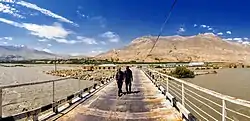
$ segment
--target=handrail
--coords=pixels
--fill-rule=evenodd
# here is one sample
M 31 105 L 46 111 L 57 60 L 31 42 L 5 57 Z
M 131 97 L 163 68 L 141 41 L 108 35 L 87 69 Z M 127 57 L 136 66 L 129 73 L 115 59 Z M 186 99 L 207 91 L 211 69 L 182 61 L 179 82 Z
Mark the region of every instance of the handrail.
M 188 82 L 182 80 L 168 75 L 160 73 L 160 72 L 150 69 L 149 69 L 150 71 L 155 72 L 163 76 L 167 77 L 176 81 L 182 83 L 195 89 L 211 95 L 218 98 L 228 101 L 232 103 L 239 104 L 237 105 L 242 105 L 250 108 L 250 101 L 245 100 L 241 99 L 238 99 L 235 97 L 230 96 L 219 93 L 205 88 L 199 86 Z
M 145 73 L 152 79 L 155 84 L 156 82 L 156 86 L 163 86 L 170 97 L 172 97 L 171 94 L 178 97 L 181 101 L 183 108 L 186 105 L 193 111 L 202 118 L 206 120 L 211 120 L 206 118 L 202 115 L 200 113 L 204 114 L 213 120 L 217 120 L 219 118 L 215 115 L 217 114 L 221 116 L 222 121 L 225 121 L 226 119 L 233 120 L 234 116 L 235 115 L 243 117 L 249 120 L 250 118 L 250 114 L 245 112 L 241 112 L 233 110 L 226 106 L 226 101 L 239 106 L 243 106 L 250 109 L 250 101 L 239 99 L 231 96 L 225 95 L 196 85 L 185 81 L 162 73 L 151 69 L 145 69 Z M 205 96 L 202 95 L 204 94 L 214 97 L 214 99 L 210 99 Z M 178 99 L 174 97 L 176 99 L 170 99 L 170 100 L 173 104 L 177 104 L 174 100 Z M 206 107 L 201 107 L 197 106 L 197 103 L 201 104 Z M 220 103 L 222 104 L 218 104 L 217 100 L 222 102 Z M 194 107 L 196 107 L 199 111 L 195 110 Z M 227 111 L 232 113 L 227 114 Z M 211 104 L 207 103 L 207 101 L 211 103 L 213 104 Z M 202 94 L 198 93 L 200 92 L 204 93 Z M 191 103 L 192 107 L 189 107 Z M 205 100 L 200 100 L 200 99 L 204 99 Z M 195 97 L 198 96 L 198 98 Z M 207 111 L 210 110 L 212 111 Z
M 40 113 L 52 108 L 53 110 L 53 112 L 57 113 L 58 111 L 58 106 L 66 102 L 67 102 L 71 103 L 73 98 L 80 97 L 80 98 L 82 97 L 82 93 L 87 91 L 89 94 L 92 93 L 93 90 L 91 89 L 95 89 L 103 86 L 103 84 L 108 84 L 104 82 L 109 82 L 109 80 L 113 78 L 114 75 L 112 73 L 111 76 L 108 76 L 104 78 L 100 81 L 91 86 L 84 89 L 80 89 L 80 84 L 77 90 L 77 91 L 72 94 L 67 96 L 67 97 L 60 100 L 56 100 L 55 97 L 55 82 L 64 81 L 64 80 L 73 79 L 77 80 L 79 85 L 80 83 L 80 77 L 83 75 L 77 76 L 63 77 L 61 78 L 44 81 L 31 82 L 25 83 L 8 85 L 4 85 L 0 86 L 0 120 L 3 118 L 2 113 L 3 115 L 2 108 L 4 107 L 2 103 L 3 103 L 3 94 L 2 96 L 3 89 L 19 87 L 32 85 L 36 85 L 50 83 L 50 84 L 53 83 L 52 90 L 53 101 L 49 104 L 41 107 L 40 108 L 32 109 L 28 111 L 17 114 L 13 115 L 19 119 L 19 118 L 28 117 L 25 115 L 33 115 L 38 116 L 38 114 L 32 114 L 35 113 Z

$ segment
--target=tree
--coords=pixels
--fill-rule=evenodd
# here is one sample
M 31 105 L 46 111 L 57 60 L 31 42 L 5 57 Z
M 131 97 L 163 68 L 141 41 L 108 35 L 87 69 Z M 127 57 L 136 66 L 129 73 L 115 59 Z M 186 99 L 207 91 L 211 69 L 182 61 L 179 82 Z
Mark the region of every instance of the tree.
M 190 70 L 185 67 L 176 67 L 175 70 L 170 72 L 170 75 L 175 77 L 178 78 L 194 78 L 195 76 L 194 72 Z

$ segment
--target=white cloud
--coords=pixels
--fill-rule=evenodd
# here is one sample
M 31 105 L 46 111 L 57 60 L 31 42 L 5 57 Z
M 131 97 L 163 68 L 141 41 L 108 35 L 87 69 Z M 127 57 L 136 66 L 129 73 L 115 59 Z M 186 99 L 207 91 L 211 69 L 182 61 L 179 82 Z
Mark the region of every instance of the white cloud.
M 225 32 L 228 34 L 232 34 L 232 32 L 230 31 Z
M 200 27 L 205 28 L 208 26 L 206 25 L 200 25 Z
M 242 39 L 247 40 L 250 38 L 245 37 Z
M 43 48 L 45 49 L 42 49 L 42 51 L 50 53 L 52 53 L 52 51 L 47 48 Z
M 4 13 L 9 14 L 15 17 L 20 18 L 25 18 L 25 17 L 19 14 L 19 11 L 12 7 L 8 4 L 4 4 L 0 3 L 0 14 L 1 12 Z
M 234 39 L 232 38 L 225 38 L 222 40 L 232 41 Z
M 3 42 L 3 44 L 7 45 L 9 43 L 7 42 Z
M 178 31 L 177 32 L 177 33 L 181 33 L 187 31 L 182 27 L 180 27 Z
M 120 40 L 120 39 L 119 35 L 115 34 L 114 32 L 108 31 L 106 32 L 102 34 L 101 33 L 101 37 L 109 39 L 108 40 L 108 41 L 113 42 L 119 42 Z
M 245 45 L 250 45 L 250 42 L 249 41 L 245 41 L 241 43 Z
M 47 44 L 48 48 L 49 47 L 53 46 L 51 44 Z
M 224 33 L 221 32 L 217 33 L 217 35 L 224 35 L 222 34 Z
M 26 7 L 30 9 L 36 10 L 42 13 L 47 16 L 49 16 L 53 18 L 55 18 L 63 22 L 69 23 L 74 25 L 77 26 L 78 26 L 78 25 L 74 23 L 75 22 L 69 20 L 66 18 L 52 12 L 51 11 L 40 7 L 35 4 L 30 3 L 28 2 L 22 1 L 6 0 L 1 0 L 2 2 L 13 3 Z M 18 11 L 14 8 L 6 8 L 5 6 L 5 11 L 9 12 L 7 13 L 14 15 L 12 16 L 22 17 L 22 16 L 16 13 L 20 11 Z
M 41 38 L 52 39 L 56 40 L 57 39 L 65 38 L 70 34 L 73 32 L 69 31 L 68 31 L 63 28 L 59 23 L 53 23 L 55 24 L 51 26 L 47 25 L 40 25 L 29 23 L 20 23 L 9 20 L 2 18 L 0 18 L 0 22 L 2 22 L 16 27 L 23 28 L 31 32 L 29 33 L 32 35 L 33 35 L 37 36 Z
M 37 41 L 42 42 L 46 42 L 50 40 L 46 39 L 40 39 Z
M 13 40 L 13 38 L 11 37 L 4 37 L 0 38 L 0 40 Z
M 234 41 L 242 41 L 242 38 L 233 38 Z
M 213 28 L 208 28 L 208 30 L 213 30 Z
M 91 38 L 89 38 L 81 36 L 77 36 L 78 41 L 81 42 L 88 44 L 98 44 L 95 39 Z
M 32 9 L 36 10 L 46 15 L 57 19 L 63 22 L 64 22 L 72 24 L 76 25 L 78 24 L 73 24 L 75 23 L 61 16 L 50 11 L 40 7 L 34 4 L 28 2 L 22 1 L 17 2 L 15 3 L 26 7 Z
M 196 25 L 198 24 L 194 24 L 194 27 L 198 26 Z

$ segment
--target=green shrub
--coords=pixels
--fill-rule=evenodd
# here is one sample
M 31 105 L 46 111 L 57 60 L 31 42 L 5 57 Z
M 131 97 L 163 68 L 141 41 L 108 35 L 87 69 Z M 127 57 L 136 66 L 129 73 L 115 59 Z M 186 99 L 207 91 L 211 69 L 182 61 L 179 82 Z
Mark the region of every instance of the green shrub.
M 190 70 L 185 67 L 176 67 L 175 70 L 170 72 L 170 75 L 175 77 L 178 78 L 194 78 L 195 76 L 194 72 Z

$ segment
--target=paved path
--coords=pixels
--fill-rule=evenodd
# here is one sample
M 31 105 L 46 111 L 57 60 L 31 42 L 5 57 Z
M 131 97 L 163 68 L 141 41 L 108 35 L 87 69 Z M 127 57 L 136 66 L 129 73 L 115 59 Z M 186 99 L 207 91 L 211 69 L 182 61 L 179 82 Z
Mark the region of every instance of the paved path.
M 181 120 L 180 115 L 175 108 L 171 107 L 170 104 L 161 93 L 146 76 L 142 71 L 137 69 L 133 69 L 134 79 L 131 90 L 135 92 L 131 94 L 126 94 L 119 97 L 117 94 L 117 86 L 115 81 L 110 84 L 103 89 L 92 97 L 92 98 L 85 102 L 81 104 L 71 111 L 57 120 L 60 121 L 139 121 L 177 121 Z M 123 85 L 123 91 L 125 91 L 125 82 Z

